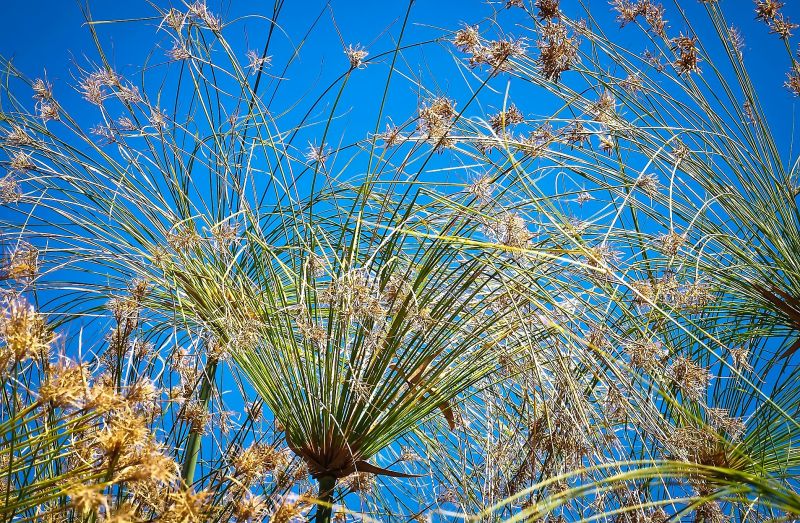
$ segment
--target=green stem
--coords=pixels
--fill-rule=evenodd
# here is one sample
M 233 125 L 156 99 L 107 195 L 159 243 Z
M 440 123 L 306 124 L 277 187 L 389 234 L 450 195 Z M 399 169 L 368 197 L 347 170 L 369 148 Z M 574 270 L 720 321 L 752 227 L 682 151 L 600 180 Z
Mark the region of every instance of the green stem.
M 315 520 L 316 523 L 329 523 L 331 519 L 333 500 L 333 496 L 336 483 L 336 478 L 332 476 L 322 476 L 318 478 L 319 488 L 317 510 Z
M 197 462 L 199 458 L 202 435 L 202 427 L 190 427 L 190 432 L 185 451 L 181 474 L 185 485 L 190 486 L 194 481 L 194 476 Z M 208 361 L 203 373 L 203 381 L 199 395 L 199 399 L 205 410 L 207 411 L 217 365 L 217 359 Z

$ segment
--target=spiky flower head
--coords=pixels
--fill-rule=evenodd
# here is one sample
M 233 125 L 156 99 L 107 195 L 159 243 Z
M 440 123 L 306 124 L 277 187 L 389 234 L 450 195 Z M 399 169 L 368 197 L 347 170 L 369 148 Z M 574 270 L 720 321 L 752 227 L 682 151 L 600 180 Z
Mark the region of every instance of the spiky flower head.
M 246 56 L 248 61 L 247 68 L 254 72 L 258 72 L 267 67 L 271 64 L 272 58 L 271 56 L 263 55 L 259 55 L 256 51 L 252 50 L 248 50 Z
M 479 30 L 477 26 L 466 26 L 456 32 L 453 40 L 453 44 L 462 51 L 467 52 L 472 52 L 479 47 L 481 43 Z
M 578 60 L 578 40 L 570 34 L 565 24 L 548 21 L 541 29 L 540 38 L 537 44 L 540 54 L 538 60 L 543 78 L 557 83 L 563 73 L 573 68 Z
M 0 340 L 4 345 L 0 350 L 0 368 L 4 369 L 12 358 L 18 362 L 29 358 L 46 356 L 55 337 L 51 330 L 47 327 L 44 317 L 35 311 L 34 307 L 21 298 L 13 298 L 3 303 L 0 315 Z
M 345 50 L 345 54 L 349 61 L 351 69 L 356 69 L 360 68 L 365 67 L 364 60 L 369 54 L 359 43 L 355 45 L 349 45 Z

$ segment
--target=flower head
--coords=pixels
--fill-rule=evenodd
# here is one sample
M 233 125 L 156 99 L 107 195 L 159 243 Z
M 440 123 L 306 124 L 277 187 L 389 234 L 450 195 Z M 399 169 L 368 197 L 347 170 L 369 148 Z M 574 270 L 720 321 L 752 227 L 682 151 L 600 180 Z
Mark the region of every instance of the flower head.
M 345 49 L 345 53 L 350 63 L 351 69 L 355 69 L 359 68 L 364 67 L 364 59 L 370 54 L 359 44 L 355 45 L 350 45 Z
M 562 74 L 572 68 L 578 60 L 578 40 L 570 35 L 565 24 L 548 21 L 541 30 L 541 36 L 537 44 L 540 54 L 538 60 L 543 77 L 549 81 L 558 82 Z

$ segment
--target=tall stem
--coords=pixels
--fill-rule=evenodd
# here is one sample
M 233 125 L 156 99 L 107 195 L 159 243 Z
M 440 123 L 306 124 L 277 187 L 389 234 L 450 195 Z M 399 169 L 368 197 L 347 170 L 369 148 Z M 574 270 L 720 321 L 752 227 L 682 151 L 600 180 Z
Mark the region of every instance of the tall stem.
M 317 507 L 315 521 L 317 523 L 329 523 L 331 520 L 333 497 L 336 482 L 336 478 L 332 476 L 322 476 L 318 478 L 319 488 L 318 497 L 319 501 Z
M 182 469 L 182 478 L 187 486 L 191 485 L 194 481 L 194 475 L 196 466 L 200 452 L 200 445 L 202 437 L 202 431 L 200 427 L 190 427 L 190 432 L 185 451 Z M 207 412 L 217 366 L 217 360 L 213 359 L 208 361 L 203 373 L 203 381 L 199 395 L 199 402 Z

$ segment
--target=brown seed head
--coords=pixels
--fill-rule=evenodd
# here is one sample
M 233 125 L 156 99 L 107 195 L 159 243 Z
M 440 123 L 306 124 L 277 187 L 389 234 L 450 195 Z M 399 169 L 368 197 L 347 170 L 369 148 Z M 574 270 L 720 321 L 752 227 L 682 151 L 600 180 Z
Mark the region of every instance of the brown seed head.
M 574 36 L 570 36 L 565 24 L 549 21 L 542 27 L 540 38 L 537 44 L 540 54 L 538 61 L 544 79 L 558 83 L 562 73 L 571 69 L 578 62 L 578 41 Z
M 462 51 L 467 52 L 472 52 L 479 47 L 481 42 L 480 38 L 480 34 L 477 26 L 466 26 L 454 34 L 453 44 Z

